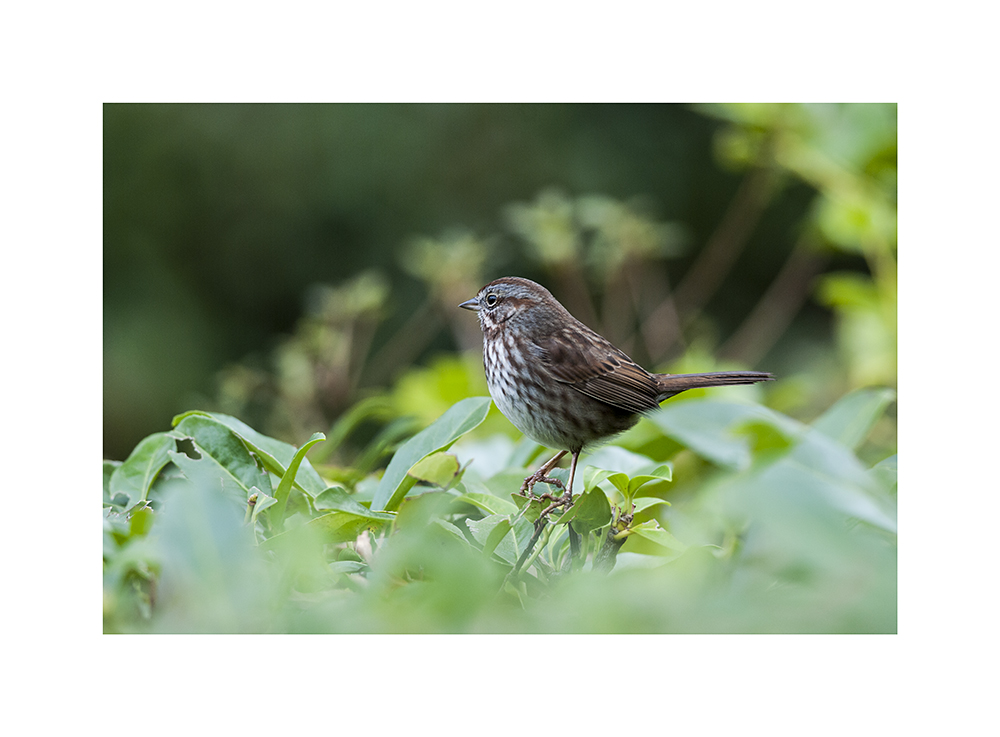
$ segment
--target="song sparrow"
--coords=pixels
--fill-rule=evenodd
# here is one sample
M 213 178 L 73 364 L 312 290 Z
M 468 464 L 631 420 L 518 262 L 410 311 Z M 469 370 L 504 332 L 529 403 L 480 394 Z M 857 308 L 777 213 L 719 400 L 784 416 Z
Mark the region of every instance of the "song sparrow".
M 518 430 L 543 445 L 561 450 L 523 483 L 520 491 L 530 493 L 536 483 L 543 482 L 563 488 L 562 483 L 547 475 L 568 451 L 572 454 L 568 485 L 560 502 L 567 506 L 572 500 L 572 486 L 579 455 L 585 447 L 635 426 L 639 414 L 657 409 L 661 401 L 692 388 L 755 383 L 774 379 L 772 374 L 763 372 L 725 372 L 677 375 L 650 374 L 604 338 L 577 320 L 540 284 L 518 277 L 503 277 L 484 286 L 475 297 L 458 306 L 477 311 L 484 338 L 484 366 L 490 394 L 498 407 Z

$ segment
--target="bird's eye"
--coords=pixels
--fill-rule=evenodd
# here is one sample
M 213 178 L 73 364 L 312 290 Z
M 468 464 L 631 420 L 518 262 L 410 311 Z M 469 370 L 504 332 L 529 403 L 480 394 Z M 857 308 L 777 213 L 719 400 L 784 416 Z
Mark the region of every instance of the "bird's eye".
M 498 300 L 498 296 L 493 293 L 487 295 L 485 302 L 488 307 L 494 307 Z

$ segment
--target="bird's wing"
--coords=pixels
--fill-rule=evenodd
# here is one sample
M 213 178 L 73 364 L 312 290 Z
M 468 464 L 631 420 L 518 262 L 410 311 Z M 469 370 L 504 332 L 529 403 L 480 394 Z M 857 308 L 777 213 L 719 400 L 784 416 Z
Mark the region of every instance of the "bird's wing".
M 656 381 L 648 372 L 636 364 L 624 353 L 596 333 L 573 326 L 532 340 L 531 352 L 540 363 L 555 379 L 576 389 L 585 395 L 627 411 L 638 413 L 658 408 Z

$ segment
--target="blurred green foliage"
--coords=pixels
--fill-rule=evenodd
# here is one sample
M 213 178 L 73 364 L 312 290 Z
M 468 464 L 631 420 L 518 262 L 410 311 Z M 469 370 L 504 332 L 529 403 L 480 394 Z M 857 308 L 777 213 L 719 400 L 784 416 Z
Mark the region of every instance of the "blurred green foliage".
M 105 110 L 105 450 L 104 477 L 105 631 L 533 632 L 542 631 L 895 632 L 896 110 L 894 105 L 790 105 L 635 106 L 107 106 Z M 756 366 L 779 374 L 774 385 L 686 393 L 583 460 L 574 524 L 584 531 L 585 570 L 559 573 L 569 559 L 565 520 L 546 529 L 519 579 L 508 576 L 540 511 L 511 496 L 542 453 L 487 403 L 468 399 L 485 395 L 478 324 L 457 306 L 491 278 L 512 272 L 543 282 L 572 312 L 649 368 L 681 373 Z M 608 576 L 601 539 L 625 540 Z M 213 411 L 179 416 L 169 432 L 164 417 L 193 404 Z
M 298 449 L 267 437 L 229 416 L 190 412 L 175 419 L 174 429 L 150 437 L 123 463 L 104 463 L 104 628 L 110 632 L 896 632 L 896 522 L 895 455 L 868 470 L 854 453 L 893 396 L 890 390 L 860 390 L 844 398 L 810 427 L 750 401 L 755 388 L 671 401 L 618 441 L 585 457 L 577 501 L 532 545 L 533 522 L 546 502 L 530 502 L 516 493 L 541 448 L 487 432 L 482 424 L 491 405 L 488 397 L 465 398 L 399 447 L 385 472 L 358 476 L 354 482 L 330 485 L 304 457 L 321 435 Z M 566 522 L 583 536 L 582 557 L 571 560 Z M 605 537 L 620 544 L 607 560 Z M 511 572 L 519 558 L 527 561 L 519 576 Z

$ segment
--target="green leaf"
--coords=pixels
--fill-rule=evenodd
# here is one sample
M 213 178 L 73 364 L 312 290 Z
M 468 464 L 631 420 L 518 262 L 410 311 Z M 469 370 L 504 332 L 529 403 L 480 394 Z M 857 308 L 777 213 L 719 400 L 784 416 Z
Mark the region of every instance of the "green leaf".
M 483 543 L 483 554 L 488 557 L 492 554 L 500 543 L 512 529 L 509 518 L 503 518 L 492 529 Z
M 443 452 L 438 452 L 430 455 L 417 462 L 407 473 L 414 478 L 443 488 L 449 487 L 459 473 L 459 461 L 455 455 Z
M 630 498 L 636 495 L 636 491 L 646 484 L 657 481 L 672 481 L 672 464 L 667 463 L 659 466 L 648 473 L 636 475 L 631 477 L 628 483 L 628 495 Z
M 190 439 L 198 458 L 193 458 L 184 453 L 169 451 L 170 458 L 191 482 L 203 489 L 218 488 L 231 495 L 239 504 L 242 510 L 254 486 L 269 496 L 273 495 L 270 478 L 265 470 L 260 467 L 242 440 L 229 428 L 213 418 L 200 415 L 193 415 L 185 418 L 167 435 L 176 440 Z
M 457 497 L 455 501 L 469 503 L 490 514 L 515 514 L 518 510 L 517 505 L 505 499 L 489 494 L 477 492 L 466 492 Z
M 875 465 L 869 470 L 868 474 L 874 478 L 888 491 L 895 493 L 897 485 L 897 455 L 894 454 Z
M 584 492 L 587 492 L 609 478 L 614 472 L 588 465 L 584 469 Z
M 385 520 L 338 511 L 334 511 L 315 518 L 303 525 L 280 533 L 269 538 L 260 544 L 261 550 L 272 550 L 293 546 L 301 540 L 312 538 L 317 539 L 321 542 L 331 544 L 346 542 L 356 539 L 364 529 L 377 529 L 385 524 Z
M 785 437 L 796 437 L 804 430 L 798 422 L 759 405 L 734 403 L 695 399 L 669 403 L 647 416 L 667 436 L 717 465 L 734 469 L 744 469 L 749 467 L 751 462 L 751 450 L 748 438 L 732 433 L 734 427 L 753 421 L 769 424 Z
M 820 431 L 855 451 L 864 441 L 873 426 L 896 396 L 893 390 L 886 388 L 862 388 L 848 394 L 840 400 L 813 423 L 812 427 Z
M 606 494 L 602 489 L 596 487 L 576 498 L 572 508 L 560 518 L 559 522 L 572 521 L 574 529 L 581 534 L 603 527 L 611 521 L 611 508 Z
M 372 503 L 372 509 L 394 511 L 416 480 L 406 474 L 419 461 L 430 454 L 450 447 L 457 439 L 477 426 L 484 420 L 488 412 L 491 400 L 487 397 L 473 397 L 461 401 L 452 406 L 436 421 L 402 445 L 394 455 L 379 484 Z
M 670 502 L 656 497 L 643 497 L 634 500 L 634 513 L 637 514 L 651 507 L 658 505 L 664 505 L 671 506 Z
M 143 507 L 132 512 L 129 518 L 129 537 L 138 537 L 146 535 L 152 526 L 154 519 L 154 511 L 148 507 Z
M 482 545 L 485 550 L 492 545 L 489 552 L 493 552 L 506 562 L 513 564 L 523 550 L 534 531 L 533 524 L 522 518 L 517 520 L 512 527 L 509 517 L 502 515 L 491 515 L 480 520 L 465 519 L 466 524 L 476 541 Z M 500 532 L 495 532 L 499 526 Z
M 256 500 L 251 517 L 250 524 L 255 525 L 257 518 L 261 512 L 274 505 L 277 501 L 274 497 L 258 491 Z
M 195 416 L 209 417 L 231 429 L 235 434 L 241 438 L 250 450 L 259 456 L 266 470 L 281 478 L 297 452 L 295 446 L 264 435 L 255 430 L 238 419 L 225 414 L 193 411 L 173 417 L 174 428 L 188 417 Z M 312 497 L 324 490 L 327 485 L 306 458 L 295 477 L 295 486 Z
M 330 487 L 316 497 L 314 504 L 315 510 L 333 510 L 346 512 L 358 516 L 378 520 L 392 520 L 395 515 L 383 512 L 372 511 L 365 507 L 340 487 Z
M 656 520 L 651 520 L 631 528 L 631 533 L 662 547 L 674 552 L 681 553 L 685 551 L 688 546 L 678 540 L 668 531 L 660 527 Z
M 140 442 L 125 461 L 114 470 L 108 483 L 108 493 L 111 501 L 120 493 L 129 499 L 123 506 L 127 508 L 146 499 L 150 488 L 161 470 L 170 462 L 169 452 L 175 448 L 174 438 L 168 433 L 161 432 L 148 436 Z
M 116 469 L 123 464 L 119 461 L 115 461 L 103 460 L 103 507 L 118 506 L 123 507 L 128 504 L 129 500 L 127 496 L 123 495 L 115 497 L 110 494 L 110 481 Z
M 329 563 L 329 568 L 332 573 L 339 574 L 344 574 L 357 573 L 367 568 L 366 564 L 362 562 L 350 560 L 343 561 L 337 561 Z
M 669 463 L 659 465 L 644 473 L 640 473 L 630 477 L 628 474 L 588 466 L 584 471 L 585 487 L 585 492 L 595 488 L 605 479 L 614 486 L 622 495 L 625 499 L 630 500 L 635 496 L 637 491 L 647 484 L 657 481 L 671 481 L 673 466 Z M 650 466 L 649 462 L 643 465 Z
M 472 547 L 471 546 L 468 540 L 461 530 L 454 524 L 446 520 L 438 518 L 434 518 L 432 521 L 433 524 L 449 533 L 454 538 L 468 547 Z
M 527 510 L 523 512 L 522 518 L 530 522 L 537 520 L 541 514 L 552 502 L 548 500 L 530 499 L 517 493 L 512 493 L 510 496 L 520 511 L 527 506 Z
M 287 502 L 295 477 L 304 458 L 309 449 L 317 443 L 325 440 L 325 435 L 321 433 L 314 433 L 306 443 L 297 450 L 280 481 L 277 489 L 274 495 L 276 502 L 274 509 L 269 514 L 275 529 L 280 530 L 283 526 Z

